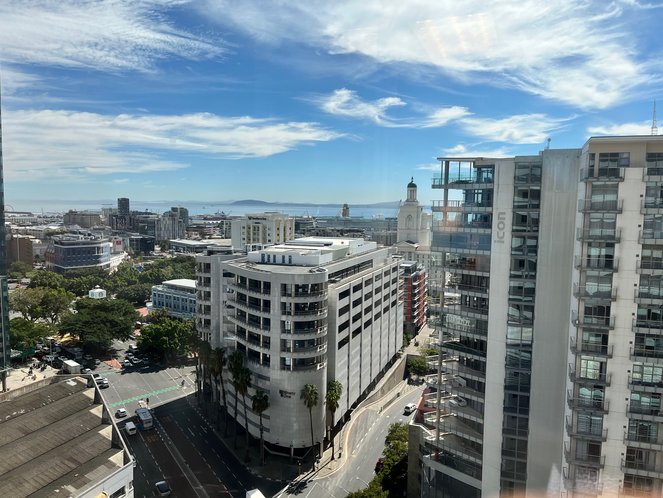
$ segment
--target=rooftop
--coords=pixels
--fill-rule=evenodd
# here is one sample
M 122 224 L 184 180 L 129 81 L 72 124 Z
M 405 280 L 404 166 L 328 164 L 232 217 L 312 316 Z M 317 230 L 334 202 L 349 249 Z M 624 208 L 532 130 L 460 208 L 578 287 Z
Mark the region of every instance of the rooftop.
M 120 469 L 130 461 L 123 447 L 113 442 L 113 425 L 101 420 L 104 409 L 99 392 L 93 387 L 89 387 L 85 377 L 71 377 L 51 383 L 51 379 L 43 381 L 41 386 L 28 392 L 10 391 L 0 404 L 0 452 L 4 455 L 0 462 L 0 496 L 9 496 L 13 498 L 53 496 L 61 492 L 63 496 L 76 495 Z
M 196 280 L 192 279 L 175 279 L 162 282 L 162 285 L 174 287 L 178 287 L 190 289 L 194 289 L 195 291 L 196 285 Z

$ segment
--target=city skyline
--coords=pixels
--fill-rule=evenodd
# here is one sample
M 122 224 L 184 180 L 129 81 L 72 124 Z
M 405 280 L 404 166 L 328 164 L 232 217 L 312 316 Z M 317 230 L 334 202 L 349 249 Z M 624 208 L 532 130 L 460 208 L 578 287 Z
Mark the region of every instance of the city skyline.
M 508 156 L 539 153 L 550 137 L 554 148 L 577 147 L 594 134 L 650 134 L 653 102 L 661 76 L 655 14 L 662 5 L 632 2 L 503 2 L 497 4 L 418 1 L 416 7 L 397 7 L 387 2 L 333 3 L 310 2 L 303 6 L 273 5 L 263 12 L 258 2 L 171 2 L 2 3 L 0 13 L 5 21 L 0 38 L 6 203 L 35 199 L 87 200 L 126 197 L 140 201 L 219 201 L 251 198 L 277 202 L 360 204 L 403 199 L 405 183 L 414 176 L 423 205 L 435 199 L 429 180 L 440 167 L 436 156 Z

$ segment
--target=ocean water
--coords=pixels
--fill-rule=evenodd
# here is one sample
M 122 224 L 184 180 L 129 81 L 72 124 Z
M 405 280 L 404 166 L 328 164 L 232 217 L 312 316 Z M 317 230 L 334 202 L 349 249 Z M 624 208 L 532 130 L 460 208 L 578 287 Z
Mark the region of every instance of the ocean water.
M 334 206 L 307 205 L 301 204 L 294 205 L 284 204 L 222 204 L 191 202 L 169 201 L 132 201 L 130 205 L 131 211 L 147 211 L 160 214 L 175 206 L 186 207 L 189 211 L 189 215 L 224 213 L 230 216 L 237 216 L 268 211 L 274 211 L 293 216 L 331 217 L 340 216 L 342 205 Z M 100 212 L 102 208 L 118 207 L 116 203 L 108 202 L 106 203 L 91 201 L 39 200 L 9 200 L 5 206 L 7 211 L 25 211 L 37 214 L 44 213 L 64 213 L 70 210 L 87 210 Z M 398 213 L 398 206 L 354 206 L 350 205 L 350 216 L 365 218 L 385 218 L 396 217 Z

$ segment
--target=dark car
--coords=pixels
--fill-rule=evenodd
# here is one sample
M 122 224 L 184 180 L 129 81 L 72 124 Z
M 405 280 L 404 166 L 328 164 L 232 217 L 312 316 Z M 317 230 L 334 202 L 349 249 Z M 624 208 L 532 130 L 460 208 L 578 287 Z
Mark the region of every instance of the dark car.
M 156 483 L 155 484 L 155 490 L 159 497 L 160 496 L 170 496 L 171 494 L 171 490 L 167 482 L 165 481 L 160 481 Z

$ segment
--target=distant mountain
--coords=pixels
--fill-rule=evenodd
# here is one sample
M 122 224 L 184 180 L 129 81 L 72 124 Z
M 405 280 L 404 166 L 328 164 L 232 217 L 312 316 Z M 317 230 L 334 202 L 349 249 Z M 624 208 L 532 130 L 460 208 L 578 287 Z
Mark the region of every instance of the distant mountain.
M 271 202 L 259 200 L 247 199 L 249 200 L 239 200 L 226 203 L 230 205 L 244 206 L 248 205 L 253 206 L 257 205 L 266 206 L 272 206 L 276 207 L 281 206 L 298 206 L 307 207 L 311 206 L 330 207 L 342 207 L 343 203 L 306 203 L 276 202 Z M 400 205 L 400 201 L 385 201 L 385 202 L 362 204 L 349 204 L 350 208 L 355 207 L 360 207 L 364 208 L 368 207 L 383 208 L 395 208 Z

